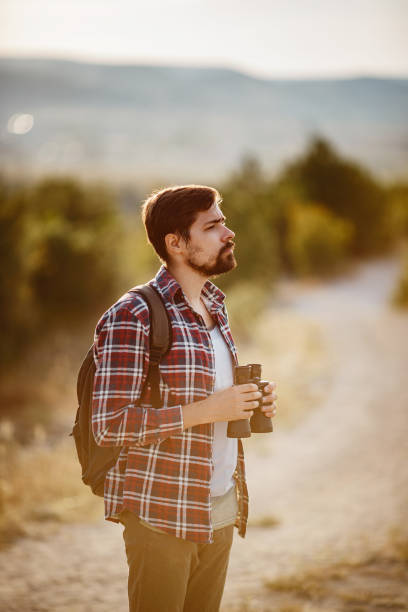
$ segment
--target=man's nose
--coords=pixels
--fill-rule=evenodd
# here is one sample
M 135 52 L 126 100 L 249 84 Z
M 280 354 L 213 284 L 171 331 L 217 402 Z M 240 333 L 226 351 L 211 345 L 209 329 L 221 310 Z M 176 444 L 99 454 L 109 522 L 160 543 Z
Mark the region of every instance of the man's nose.
M 235 234 L 232 230 L 227 227 L 225 227 L 225 233 L 222 240 L 227 241 L 235 238 Z

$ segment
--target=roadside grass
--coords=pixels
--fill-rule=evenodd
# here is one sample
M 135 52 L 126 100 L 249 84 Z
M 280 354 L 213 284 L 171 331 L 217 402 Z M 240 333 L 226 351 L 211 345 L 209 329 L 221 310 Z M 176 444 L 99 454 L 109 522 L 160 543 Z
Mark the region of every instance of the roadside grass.
M 222 612 L 314 612 L 310 608 L 307 609 L 301 605 L 295 604 L 280 605 L 279 607 L 274 606 L 272 609 L 269 605 L 263 605 L 258 599 L 248 598 L 247 600 L 236 605 L 230 606 L 232 605 L 222 607 Z
M 402 309 L 408 309 L 408 241 L 400 248 L 400 274 L 392 293 L 390 297 L 390 303 L 395 307 Z
M 318 325 L 297 313 L 277 307 L 273 307 L 261 316 L 254 326 L 252 341 L 239 347 L 240 364 L 259 363 L 263 365 L 262 378 L 277 382 L 278 413 L 275 419 L 278 428 L 287 430 L 297 426 L 309 413 L 317 408 L 325 398 L 330 387 L 333 372 L 323 335 Z M 251 442 L 252 438 L 245 442 Z
M 80 466 L 76 460 L 72 441 L 64 439 L 50 445 L 43 443 L 24 448 L 12 441 L 0 445 L 1 462 L 2 466 L 0 482 L 0 547 L 7 546 L 19 537 L 26 536 L 36 537 L 45 534 L 62 522 L 76 522 L 93 521 L 103 516 L 103 501 L 95 496 L 81 481 Z
M 263 602 L 272 609 L 282 611 L 294 606 L 301 610 L 314 610 L 324 612 L 331 610 L 341 611 L 366 612 L 373 610 L 397 610 L 402 611 L 408 609 L 408 535 L 404 528 L 391 530 L 388 548 L 361 561 L 342 562 L 324 567 L 310 568 L 295 575 L 279 577 L 265 582 L 265 587 L 269 593 Z
M 390 542 L 391 554 L 395 556 L 396 558 L 406 562 L 408 567 L 408 524 L 401 527 L 395 527 L 390 530 L 390 534 L 389 538 Z
M 359 559 L 344 559 L 336 563 L 320 561 L 318 565 L 307 566 L 293 574 L 280 576 L 264 580 L 264 588 L 243 594 L 241 601 L 223 607 L 223 612 L 301 612 L 385 612 L 389 611 L 404 612 L 408 611 L 408 524 L 401 524 L 389 530 L 388 541 L 382 550 Z M 333 556 L 328 554 L 321 557 L 329 560 Z
M 277 518 L 271 515 L 262 515 L 253 519 L 249 518 L 248 527 L 271 528 L 277 527 L 281 521 Z
M 72 429 L 77 405 L 76 392 L 76 373 L 86 349 L 83 339 L 88 337 L 88 330 L 79 330 L 77 335 L 58 333 L 25 355 L 21 362 L 1 377 L 0 455 L 0 548 L 10 544 L 17 538 L 24 536 L 39 536 L 64 522 L 95 520 L 103 515 L 102 500 L 95 497 L 82 482 L 80 467 L 76 456 L 74 440 L 67 436 Z

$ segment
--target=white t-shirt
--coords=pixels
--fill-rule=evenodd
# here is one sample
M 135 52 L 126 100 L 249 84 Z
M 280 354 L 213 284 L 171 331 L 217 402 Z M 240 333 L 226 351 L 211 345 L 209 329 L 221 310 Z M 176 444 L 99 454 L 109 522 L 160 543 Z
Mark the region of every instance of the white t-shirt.
M 224 495 L 232 487 L 236 485 L 233 476 L 236 466 L 238 453 L 237 438 L 227 438 L 227 430 L 228 422 L 216 422 L 214 425 L 214 437 L 212 453 L 214 468 L 210 485 L 211 496 L 214 497 Z M 215 366 L 216 374 L 214 391 L 218 391 L 224 389 L 233 385 L 233 365 L 231 353 L 217 325 L 210 332 L 211 339 L 215 354 Z

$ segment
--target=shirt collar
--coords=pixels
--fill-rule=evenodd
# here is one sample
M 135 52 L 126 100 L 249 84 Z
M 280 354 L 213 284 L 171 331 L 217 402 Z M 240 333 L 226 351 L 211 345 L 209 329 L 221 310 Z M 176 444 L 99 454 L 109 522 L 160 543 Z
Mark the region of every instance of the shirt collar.
M 176 303 L 181 300 L 185 300 L 184 294 L 180 285 L 163 264 L 154 278 L 159 290 L 165 298 Z M 222 308 L 225 298 L 225 294 L 215 285 L 211 281 L 207 280 L 203 287 L 202 294 L 211 304 L 211 310 L 216 311 Z

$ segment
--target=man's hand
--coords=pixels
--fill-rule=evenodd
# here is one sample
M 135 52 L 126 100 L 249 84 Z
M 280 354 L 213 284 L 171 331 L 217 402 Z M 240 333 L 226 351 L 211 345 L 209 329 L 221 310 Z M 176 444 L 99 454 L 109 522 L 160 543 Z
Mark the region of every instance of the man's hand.
M 182 407 L 183 413 L 183 417 L 184 429 L 199 424 L 223 421 L 231 421 L 250 418 L 257 407 L 262 396 L 256 384 L 252 383 L 245 383 L 247 384 L 234 385 L 226 389 L 213 393 L 204 400 L 198 401 Z
M 258 406 L 259 400 L 263 396 L 255 383 L 246 383 L 245 384 L 235 385 L 220 391 L 214 393 L 207 398 L 211 421 L 215 422 L 220 421 L 231 421 L 250 418 L 253 414 L 254 409 Z
M 276 382 L 270 382 L 264 389 L 263 405 L 261 409 L 267 417 L 273 417 L 276 415 L 277 407 L 275 401 L 278 397 L 275 391 L 276 387 Z

